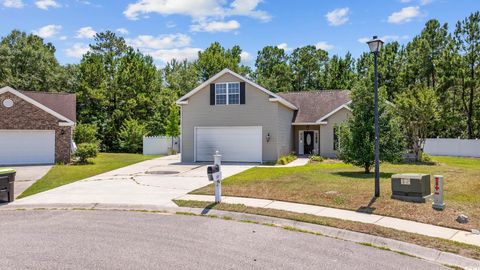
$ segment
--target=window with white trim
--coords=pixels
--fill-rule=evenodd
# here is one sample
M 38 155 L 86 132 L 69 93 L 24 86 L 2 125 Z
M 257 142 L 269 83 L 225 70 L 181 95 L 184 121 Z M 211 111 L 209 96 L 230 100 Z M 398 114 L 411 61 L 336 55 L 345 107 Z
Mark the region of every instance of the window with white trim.
M 215 104 L 218 105 L 225 105 L 240 104 L 240 83 L 236 82 L 232 83 L 219 83 L 215 84 Z

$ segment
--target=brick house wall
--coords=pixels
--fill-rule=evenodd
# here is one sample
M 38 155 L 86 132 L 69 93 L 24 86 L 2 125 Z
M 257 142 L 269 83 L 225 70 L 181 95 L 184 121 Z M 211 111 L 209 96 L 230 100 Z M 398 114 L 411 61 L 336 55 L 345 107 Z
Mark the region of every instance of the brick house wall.
M 71 159 L 71 154 L 72 126 L 59 126 L 59 119 L 52 115 L 26 101 L 11 93 L 7 92 L 0 95 L 0 129 L 31 130 L 55 130 L 55 162 L 60 163 L 69 163 Z M 7 108 L 2 105 L 4 99 L 11 99 L 14 103 L 13 107 Z

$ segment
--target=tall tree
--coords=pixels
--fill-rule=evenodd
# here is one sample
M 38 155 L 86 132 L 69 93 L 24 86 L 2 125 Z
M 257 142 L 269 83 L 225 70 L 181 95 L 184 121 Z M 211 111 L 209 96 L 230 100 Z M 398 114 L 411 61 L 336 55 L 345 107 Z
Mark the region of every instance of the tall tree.
M 197 59 L 196 64 L 199 74 L 199 79 L 204 82 L 225 68 L 228 68 L 233 71 L 243 75 L 247 75 L 250 71 L 249 67 L 245 66 L 241 64 L 241 56 L 242 50 L 238 45 L 234 46 L 230 49 L 226 49 L 221 46 L 219 42 L 214 42 L 206 49 L 202 52 L 198 52 L 198 61 Z
M 443 51 L 448 42 L 448 26 L 446 23 L 442 27 L 438 21 L 439 20 L 431 19 L 426 23 L 424 28 L 419 36 L 426 42 L 426 63 L 425 71 L 427 78 L 427 86 L 435 88 L 436 86 L 436 66 Z
M 374 163 L 374 94 L 372 80 L 367 76 L 366 78 L 358 81 L 353 88 L 352 93 L 352 104 L 351 102 L 352 115 L 346 122 L 340 126 L 339 154 L 339 158 L 345 162 L 364 168 L 365 173 L 369 173 Z M 401 159 L 403 151 L 403 138 L 397 117 L 394 115 L 392 106 L 387 103 L 385 87 L 379 88 L 379 115 L 380 139 L 380 160 L 390 162 L 396 161 Z
M 355 77 L 354 68 L 355 62 L 350 53 L 347 53 L 344 58 L 335 55 L 327 62 L 323 81 L 324 83 L 323 88 L 328 89 L 351 89 Z
M 478 89 L 480 85 L 478 73 L 480 72 L 479 63 L 480 65 L 480 12 L 477 11 L 462 21 L 460 21 L 456 24 L 455 37 L 464 65 L 465 75 L 465 81 L 462 82 L 461 95 L 464 113 L 467 118 L 467 130 L 468 138 L 472 139 L 475 135 L 475 126 L 478 121 L 474 119 L 478 104 Z
M 290 64 L 293 74 L 293 86 L 294 90 L 298 91 L 320 89 L 324 89 L 325 87 L 322 76 L 325 72 L 326 66 L 328 59 L 328 54 L 325 50 L 318 49 L 314 46 L 311 45 L 297 48 L 292 52 L 290 59 Z
M 379 86 L 386 86 L 387 96 L 388 100 L 393 101 L 394 97 L 396 93 L 401 92 L 403 88 L 400 83 L 399 75 L 399 71 L 401 67 L 402 63 L 403 52 L 398 42 L 394 42 L 388 43 L 382 48 L 379 58 Z
M 91 45 L 91 51 L 84 55 L 79 67 L 80 78 L 78 95 L 78 119 L 85 123 L 94 123 L 99 128 L 102 150 L 115 151 L 120 150 L 120 129 L 127 119 L 141 122 L 150 134 L 161 134 L 164 130 L 162 119 L 158 120 L 161 95 L 161 77 L 154 64 L 152 58 L 141 53 L 126 45 L 124 39 L 110 32 L 96 34 L 95 43 Z
M 167 64 L 162 71 L 163 71 L 163 76 L 167 87 L 177 93 L 178 96 L 182 96 L 196 87 L 199 83 L 198 77 L 198 72 L 195 64 L 186 60 L 180 61 L 174 59 Z
M 284 92 L 292 90 L 292 72 L 288 62 L 288 56 L 283 49 L 273 46 L 267 46 L 258 52 L 255 64 L 256 69 L 255 72 L 255 78 L 258 83 L 268 89 L 274 92 Z
M 60 91 L 62 83 L 61 81 L 61 67 L 55 57 L 55 47 L 50 43 L 44 43 L 43 39 L 35 35 L 13 30 L 11 33 L 1 39 L 0 44 L 0 87 L 7 86 L 24 90 L 47 91 Z
M 437 100 L 435 91 L 431 88 L 421 85 L 412 86 L 409 90 L 400 93 L 396 96 L 394 110 L 399 117 L 403 132 L 406 139 L 407 147 L 414 152 L 416 161 L 421 161 L 422 153 L 426 138 L 431 134 L 431 130 L 433 129 L 438 118 Z

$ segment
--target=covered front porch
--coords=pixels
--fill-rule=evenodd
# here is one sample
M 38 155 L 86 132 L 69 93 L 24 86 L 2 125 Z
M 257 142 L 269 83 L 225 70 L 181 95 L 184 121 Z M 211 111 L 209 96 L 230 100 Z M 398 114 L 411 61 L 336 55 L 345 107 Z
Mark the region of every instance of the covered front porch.
M 337 151 L 336 147 L 338 144 L 338 139 L 334 127 L 325 122 L 320 123 L 302 124 L 293 124 L 292 129 L 294 133 L 294 140 L 293 144 L 295 153 L 300 156 L 303 155 L 319 155 L 325 157 L 332 158 L 336 157 Z

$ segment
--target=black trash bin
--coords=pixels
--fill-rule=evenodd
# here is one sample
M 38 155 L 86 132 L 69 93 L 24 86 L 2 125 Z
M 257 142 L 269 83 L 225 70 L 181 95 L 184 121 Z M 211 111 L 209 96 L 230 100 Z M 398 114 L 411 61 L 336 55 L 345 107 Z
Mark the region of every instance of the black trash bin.
M 10 202 L 14 201 L 14 184 L 16 171 L 13 169 L 0 169 L 0 202 Z

